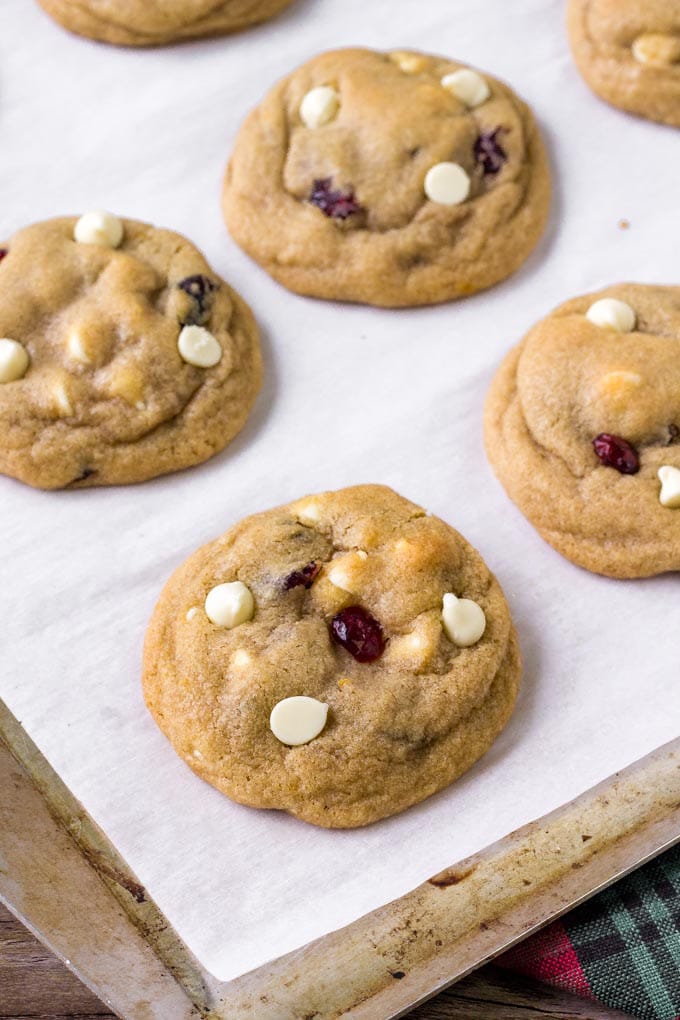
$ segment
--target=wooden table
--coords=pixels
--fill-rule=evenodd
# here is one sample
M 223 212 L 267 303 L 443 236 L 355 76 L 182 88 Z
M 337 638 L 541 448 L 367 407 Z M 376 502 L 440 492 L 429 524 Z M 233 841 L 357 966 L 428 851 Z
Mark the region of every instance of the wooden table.
M 0 1018 L 11 1020 L 116 1020 L 102 1003 L 90 992 L 4 908 L 0 905 Z M 512 976 L 492 967 L 487 967 L 411 1013 L 411 1020 L 516 1020 L 523 1018 L 549 1017 L 553 1020 L 614 1020 L 622 1015 Z

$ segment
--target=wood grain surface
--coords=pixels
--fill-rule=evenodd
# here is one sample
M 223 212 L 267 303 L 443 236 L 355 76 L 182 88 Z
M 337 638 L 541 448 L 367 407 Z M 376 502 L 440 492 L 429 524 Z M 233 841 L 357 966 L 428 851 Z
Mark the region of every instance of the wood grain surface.
M 13 916 L 0 905 L 0 1018 L 6 1020 L 115 1020 L 113 1014 L 58 960 L 33 937 Z M 549 1017 L 553 1020 L 575 1020 L 582 1017 L 591 1020 L 613 1020 L 621 1015 L 515 977 L 492 967 L 487 967 L 411 1013 L 410 1020 L 516 1020 L 523 1018 Z

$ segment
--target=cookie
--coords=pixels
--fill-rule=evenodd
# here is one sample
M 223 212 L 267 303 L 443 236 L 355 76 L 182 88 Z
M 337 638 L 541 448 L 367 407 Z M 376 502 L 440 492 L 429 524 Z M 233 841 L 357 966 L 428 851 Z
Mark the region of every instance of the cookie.
M 594 92 L 613 106 L 650 119 L 678 127 L 680 123 L 680 0 L 570 0 L 568 11 L 568 27 L 574 57 L 581 73 Z
M 244 425 L 261 383 L 261 361 L 257 327 L 247 304 L 213 271 L 197 249 L 177 233 L 95 211 L 78 218 L 59 218 L 26 227 L 0 247 L 0 472 L 39 488 L 50 489 L 136 482 L 202 462 L 223 448 Z
M 230 33 L 272 17 L 290 4 L 292 0 L 216 0 L 142 0 L 38 0 L 43 9 L 63 26 L 72 32 L 96 40 L 124 46 L 155 46 L 183 40 Z
M 546 541 L 573 562 L 594 572 L 620 578 L 642 577 L 680 569 L 680 288 L 624 284 L 566 302 L 535 326 L 504 361 L 490 389 L 485 408 L 485 439 L 488 456 L 505 490 Z
M 173 575 L 163 591 L 150 624 L 145 643 L 143 684 L 147 705 L 175 749 L 197 774 L 239 803 L 284 811 L 323 827 L 356 827 L 399 812 L 450 784 L 485 752 L 510 717 L 517 693 L 521 667 L 517 640 L 503 592 L 477 552 L 451 527 L 383 486 L 364 485 L 314 496 L 246 518 L 191 556 Z
M 424 305 L 463 297 L 502 281 L 524 262 L 545 228 L 551 186 L 544 147 L 531 111 L 506 85 L 489 76 L 445 58 L 410 52 L 381 53 L 365 49 L 346 49 L 318 55 L 276 85 L 241 127 L 225 178 L 222 202 L 227 225 L 236 241 L 281 284 L 301 294 L 388 307 Z

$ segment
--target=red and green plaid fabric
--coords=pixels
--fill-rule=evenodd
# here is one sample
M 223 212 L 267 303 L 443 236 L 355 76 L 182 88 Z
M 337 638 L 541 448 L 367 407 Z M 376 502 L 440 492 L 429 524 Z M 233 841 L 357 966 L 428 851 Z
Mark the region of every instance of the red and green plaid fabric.
M 678 846 L 641 868 L 502 956 L 497 962 L 502 966 L 645 1020 L 680 1020 L 680 850 Z

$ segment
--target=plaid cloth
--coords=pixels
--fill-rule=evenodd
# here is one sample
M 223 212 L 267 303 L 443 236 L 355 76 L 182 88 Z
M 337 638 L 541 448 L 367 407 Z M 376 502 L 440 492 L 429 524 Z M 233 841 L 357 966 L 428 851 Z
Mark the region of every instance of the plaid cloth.
M 680 1020 L 680 844 L 638 870 L 499 958 L 498 965 L 529 976 L 644 1020 Z

